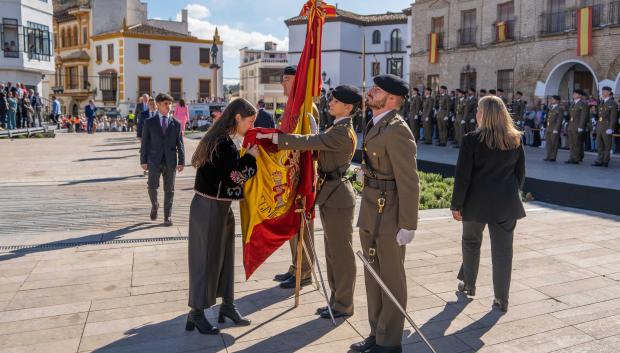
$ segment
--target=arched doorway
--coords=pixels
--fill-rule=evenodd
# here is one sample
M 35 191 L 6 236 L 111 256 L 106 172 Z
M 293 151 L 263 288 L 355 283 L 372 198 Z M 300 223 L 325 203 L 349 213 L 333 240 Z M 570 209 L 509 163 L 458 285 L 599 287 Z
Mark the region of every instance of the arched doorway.
M 72 107 L 72 116 L 78 116 L 79 114 L 79 108 L 78 104 L 74 103 Z
M 570 60 L 558 64 L 550 73 L 545 83 L 544 95 L 549 96 L 557 94 L 565 98 L 569 98 L 575 89 L 581 89 L 598 98 L 599 87 L 598 86 L 599 82 L 593 69 L 587 64 L 583 62 L 575 60 Z

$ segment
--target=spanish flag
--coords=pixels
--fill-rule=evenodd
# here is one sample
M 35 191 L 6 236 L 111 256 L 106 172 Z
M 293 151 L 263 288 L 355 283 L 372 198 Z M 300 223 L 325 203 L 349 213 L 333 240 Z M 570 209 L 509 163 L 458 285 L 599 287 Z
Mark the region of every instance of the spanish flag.
M 502 21 L 496 24 L 497 32 L 497 40 L 498 42 L 502 42 L 506 40 L 507 34 L 507 23 Z
M 304 208 L 309 218 L 313 215 L 315 191 L 315 165 L 310 151 L 288 151 L 280 150 L 268 140 L 256 140 L 256 133 L 279 133 L 310 134 L 313 109 L 313 98 L 320 95 L 322 82 L 321 75 L 321 52 L 322 30 L 326 17 L 336 15 L 335 7 L 325 4 L 320 0 L 308 0 L 299 15 L 307 18 L 307 28 L 305 44 L 297 68 L 294 85 L 287 102 L 280 129 L 253 129 L 246 134 L 243 144 L 242 155 L 249 145 L 258 144 L 260 152 L 257 162 L 257 174 L 244 185 L 245 198 L 240 204 L 243 241 L 244 264 L 246 279 L 276 250 L 298 232 L 301 224 L 300 214 L 295 212 L 297 208 Z
M 592 7 L 585 7 L 577 10 L 577 56 L 588 56 L 592 54 Z
M 439 38 L 438 33 L 429 33 L 429 62 L 430 64 L 434 64 L 438 63 L 439 56 L 438 47 L 438 42 Z

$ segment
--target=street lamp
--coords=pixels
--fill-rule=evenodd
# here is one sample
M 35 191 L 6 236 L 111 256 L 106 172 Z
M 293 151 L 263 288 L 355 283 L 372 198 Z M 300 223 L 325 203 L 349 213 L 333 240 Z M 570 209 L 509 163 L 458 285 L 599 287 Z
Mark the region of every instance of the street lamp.
M 325 71 L 323 71 L 321 75 L 324 87 L 326 84 L 329 88 L 331 86 L 331 78 L 327 78 L 327 75 Z M 326 92 L 328 89 L 328 88 L 325 88 Z

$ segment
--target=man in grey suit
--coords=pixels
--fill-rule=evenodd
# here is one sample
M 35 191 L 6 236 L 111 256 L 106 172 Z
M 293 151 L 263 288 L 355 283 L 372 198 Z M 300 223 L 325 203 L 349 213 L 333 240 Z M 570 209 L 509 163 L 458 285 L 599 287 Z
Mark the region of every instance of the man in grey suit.
M 170 113 L 173 98 L 166 94 L 159 94 L 156 98 L 158 111 L 153 118 L 145 120 L 142 131 L 141 148 L 141 167 L 148 172 L 148 193 L 152 206 L 150 216 L 152 220 L 156 220 L 159 206 L 157 194 L 160 176 L 163 176 L 164 188 L 164 225 L 172 227 L 171 212 L 174 194 L 175 173 L 183 170 L 185 162 L 185 155 L 180 123 L 173 119 Z

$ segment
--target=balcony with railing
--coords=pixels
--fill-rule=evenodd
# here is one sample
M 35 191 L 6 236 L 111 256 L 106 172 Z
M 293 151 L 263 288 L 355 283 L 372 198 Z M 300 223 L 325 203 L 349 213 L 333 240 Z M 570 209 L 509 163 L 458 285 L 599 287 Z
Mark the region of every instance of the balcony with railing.
M 437 45 L 438 49 L 445 49 L 444 40 L 445 36 L 444 32 L 437 32 Z M 427 50 L 430 50 L 430 32 L 427 36 Z
M 516 19 L 512 19 L 507 21 L 499 21 L 492 25 L 493 41 L 494 43 L 498 43 L 504 41 L 508 41 L 515 40 L 516 36 L 515 34 L 516 24 Z M 505 38 L 502 39 L 500 36 L 500 31 L 499 24 L 503 22 L 505 26 Z
M 620 1 L 613 1 L 609 3 L 609 5 L 607 13 L 607 19 L 608 25 L 612 26 L 616 26 L 620 25 Z
M 542 35 L 559 34 L 576 30 L 576 10 L 566 10 L 564 11 L 555 12 L 549 13 L 543 13 L 540 18 L 541 23 L 540 28 L 540 32 Z
M 458 30 L 458 45 L 462 47 L 467 46 L 472 46 L 476 45 L 476 43 L 477 27 L 471 27 L 467 28 L 462 28 Z
M 112 102 L 110 103 L 116 102 L 117 92 L 116 90 L 101 90 L 102 96 L 102 101 L 105 102 Z

